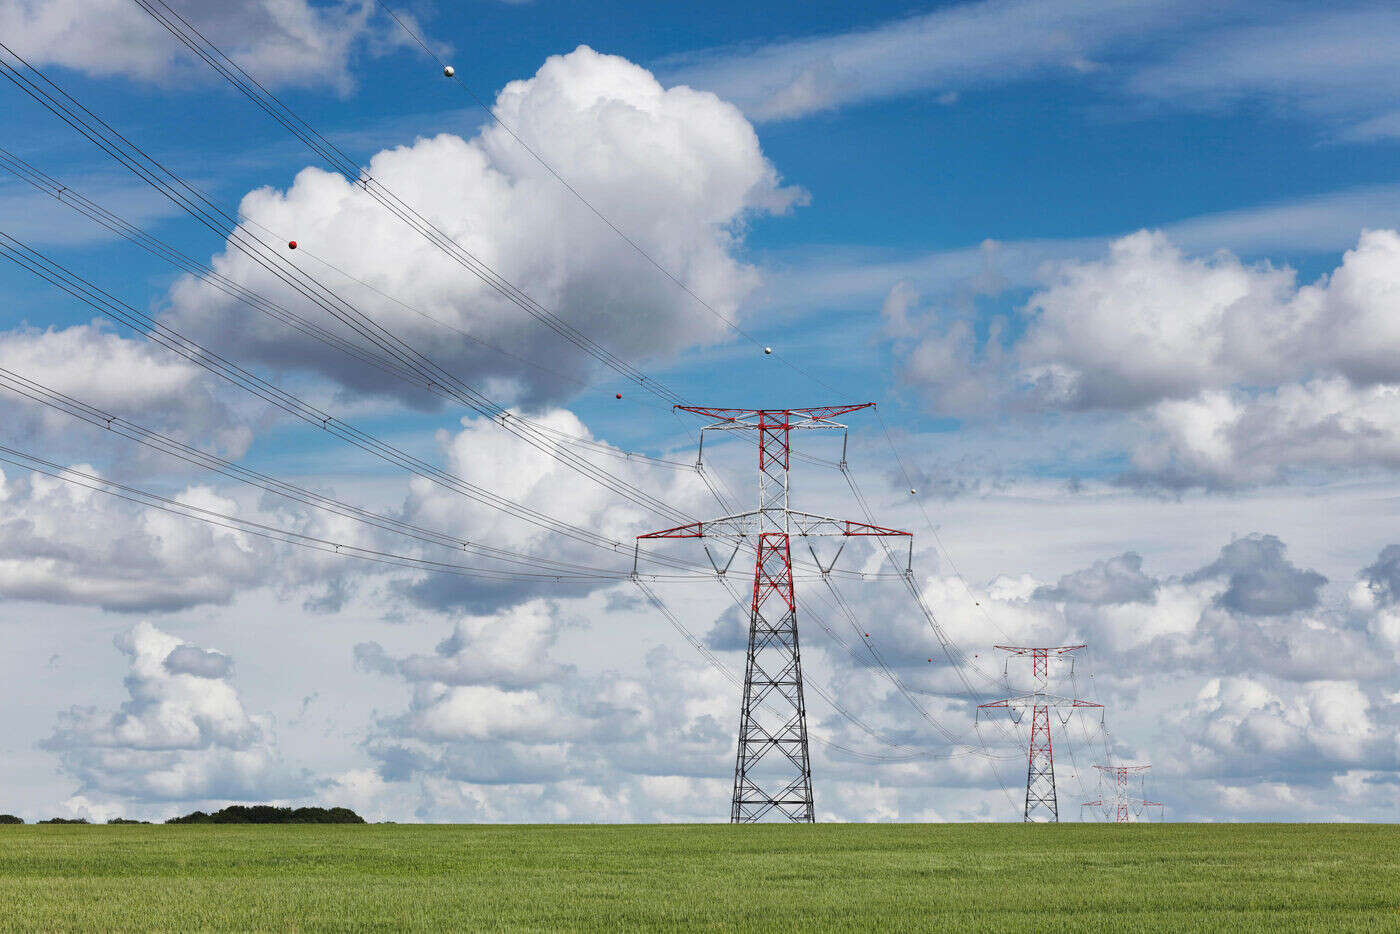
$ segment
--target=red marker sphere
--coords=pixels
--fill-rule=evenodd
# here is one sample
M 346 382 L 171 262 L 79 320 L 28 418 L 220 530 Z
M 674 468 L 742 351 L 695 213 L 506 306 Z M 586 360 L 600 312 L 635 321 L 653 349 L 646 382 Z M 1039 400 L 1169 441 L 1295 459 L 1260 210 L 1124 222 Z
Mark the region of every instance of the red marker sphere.
M 622 398 L 622 394 L 621 393 L 617 393 L 616 396 L 616 398 L 620 400 Z
M 294 239 L 288 243 L 288 248 L 294 250 L 297 248 L 297 243 Z

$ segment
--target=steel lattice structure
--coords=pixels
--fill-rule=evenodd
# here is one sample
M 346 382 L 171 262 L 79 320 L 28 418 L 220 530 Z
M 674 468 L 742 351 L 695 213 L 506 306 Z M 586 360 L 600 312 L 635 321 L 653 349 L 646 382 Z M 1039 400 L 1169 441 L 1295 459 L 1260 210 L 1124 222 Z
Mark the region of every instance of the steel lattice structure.
M 1077 645 L 1050 647 L 994 646 L 1012 656 L 1029 656 L 1032 660 L 1032 672 L 1037 687 L 1034 691 L 982 704 L 978 708 L 979 717 L 982 710 L 1001 709 L 1020 712 L 1031 710 L 1031 732 L 1028 747 L 1028 765 L 1025 804 L 1023 818 L 1027 822 L 1058 822 L 1058 804 L 1054 773 L 1053 752 L 1049 713 L 1052 708 L 1068 710 L 1065 719 L 1079 708 L 1103 708 L 1100 704 L 1048 693 L 1049 658 L 1065 657 L 1087 646 Z
M 1106 820 L 1118 823 L 1128 823 L 1140 818 L 1148 807 L 1163 808 L 1162 803 L 1149 800 L 1142 794 L 1145 776 L 1151 765 L 1144 765 L 1118 766 L 1094 765 L 1095 769 L 1099 770 L 1101 783 L 1111 778 L 1113 782 L 1112 794 L 1107 801 L 1102 794 L 1097 800 L 1082 803 L 1081 807 L 1093 807 L 1103 813 Z M 1139 784 L 1139 796 L 1135 797 L 1130 794 L 1129 782 L 1135 777 Z
M 724 576 L 741 548 L 752 547 L 756 555 L 730 822 L 753 822 L 777 815 L 796 822 L 813 822 L 815 817 L 790 538 L 896 536 L 913 540 L 909 532 L 790 509 L 791 431 L 816 429 L 847 430 L 835 417 L 874 406 L 865 403 L 800 409 L 739 409 L 681 406 L 675 408 L 715 420 L 701 428 L 700 453 L 703 457 L 704 431 L 755 431 L 758 439 L 758 509 L 650 533 L 637 539 L 712 539 L 733 547 L 723 565 L 705 542 L 704 549 L 718 575 Z M 811 551 L 821 570 L 829 574 L 845 542 L 825 566 Z

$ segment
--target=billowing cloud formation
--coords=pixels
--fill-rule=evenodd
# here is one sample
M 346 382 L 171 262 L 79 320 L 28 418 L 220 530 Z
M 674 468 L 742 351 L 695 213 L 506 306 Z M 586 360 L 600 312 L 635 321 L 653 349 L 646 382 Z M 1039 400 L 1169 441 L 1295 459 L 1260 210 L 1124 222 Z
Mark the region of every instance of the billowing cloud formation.
M 685 815 L 692 819 L 716 811 L 722 783 L 696 780 L 723 774 L 730 741 L 723 678 L 699 662 L 685 662 L 660 649 L 651 651 L 640 674 L 585 677 L 549 658 L 565 624 L 556 606 L 534 601 L 497 617 L 471 617 L 459 623 L 431 656 L 391 657 L 373 642 L 356 646 L 356 660 L 363 669 L 400 678 L 412 689 L 407 710 L 381 720 L 368 746 L 383 779 L 391 783 L 419 781 L 419 817 L 468 814 L 476 819 L 620 820 L 646 813 Z M 677 796 L 666 791 L 674 783 L 692 793 Z
M 1063 576 L 1056 586 L 1038 588 L 1034 594 L 1037 599 L 1096 604 L 1111 604 L 1149 602 L 1157 590 L 1158 582 L 1142 572 L 1142 557 L 1134 552 L 1112 558 L 1095 562 L 1092 567 Z
M 1061 262 L 1047 267 L 1046 282 L 1024 306 L 1025 332 L 1011 339 L 997 322 L 981 339 L 962 317 L 942 324 L 923 316 L 920 336 L 905 343 L 905 378 L 924 389 L 933 408 L 969 416 L 1011 410 L 1133 414 L 1137 436 L 1121 431 L 1131 445 L 1128 481 L 1171 488 L 1243 486 L 1277 481 L 1308 470 L 1400 467 L 1400 234 L 1392 230 L 1365 231 L 1334 272 L 1302 286 L 1293 270 L 1264 263 L 1249 264 L 1224 251 L 1208 257 L 1188 256 L 1160 233 L 1140 232 L 1114 242 L 1103 260 Z M 907 335 L 911 313 L 905 303 L 898 308 Z
M 248 713 L 228 677 L 227 666 L 210 665 L 209 659 L 229 659 L 217 652 L 207 652 L 143 622 L 116 637 L 115 644 L 129 659 L 130 670 L 124 681 L 130 696 L 116 712 L 105 713 L 90 707 L 72 707 L 61 715 L 59 726 L 44 746 L 58 755 L 63 771 L 80 783 L 76 793 L 84 803 L 118 800 L 137 804 L 165 802 L 260 800 L 301 796 L 309 789 L 307 780 L 282 765 L 269 719 Z
M 92 604 L 119 611 L 173 610 L 210 602 L 228 602 L 241 587 L 255 585 L 264 579 L 268 550 L 241 533 L 135 506 L 61 479 L 31 474 L 9 479 L 0 474 L 0 501 L 5 507 L 0 523 L 0 594 L 7 598 L 74 604 Z M 206 487 L 191 487 L 176 495 L 181 502 L 221 512 L 238 512 L 237 505 Z M 98 472 L 83 464 L 72 469 L 94 477 Z
M 222 397 L 215 393 L 202 369 L 146 341 L 118 336 L 96 322 L 59 329 L 17 328 L 0 332 L 0 368 L 111 414 L 129 418 L 143 425 L 232 458 L 243 455 L 253 436 Z M 89 449 L 93 435 L 77 427 L 82 423 L 6 388 L 0 390 L 0 407 L 12 442 L 41 437 L 49 454 L 57 453 L 55 446 L 68 437 L 82 437 Z
M 507 436 L 500 427 L 485 419 L 463 419 L 461 432 L 438 434 L 447 469 L 458 477 L 491 477 L 491 490 L 563 522 L 589 529 L 611 540 L 625 542 L 661 521 L 655 514 L 574 471 L 546 453 Z M 435 529 L 468 529 L 472 539 L 556 561 L 615 571 L 628 569 L 631 555 L 627 550 L 602 549 L 517 518 L 421 478 L 413 478 L 402 510 L 405 518 L 417 525 Z M 484 609 L 507 605 L 543 592 L 555 596 L 597 588 L 597 582 L 558 582 L 547 576 L 534 582 L 513 582 L 497 585 L 443 575 L 427 575 L 407 585 L 406 592 L 420 604 L 437 608 Z M 611 474 L 649 491 L 676 507 L 694 513 L 705 501 L 705 485 L 692 471 L 678 473 L 650 468 L 643 461 L 603 455 L 601 461 Z M 593 441 L 588 428 L 568 410 L 549 410 L 534 419 L 544 430 Z
M 217 0 L 195 0 L 178 4 L 178 12 L 262 82 L 269 85 L 328 86 L 345 93 L 353 86 L 349 58 L 372 37 L 378 42 L 397 41 L 396 34 L 373 29 L 374 4 L 356 0 L 333 0 L 325 5 L 302 0 L 256 0 L 231 4 Z M 99 76 L 121 75 L 145 81 L 168 82 L 198 73 L 200 79 L 218 80 L 153 18 L 132 2 L 113 0 L 0 0 L 0 33 L 9 36 L 14 48 L 35 65 L 57 64 Z
M 1188 581 L 1212 578 L 1226 578 L 1229 586 L 1216 599 L 1216 605 L 1250 615 L 1265 616 L 1285 614 L 1314 607 L 1318 604 L 1318 591 L 1327 579 L 1314 571 L 1297 568 L 1285 556 L 1285 545 L 1274 535 L 1253 535 L 1232 542 L 1223 548 L 1218 560 L 1192 575 Z
M 1079 769 L 1087 768 L 1082 756 L 1112 754 L 1119 762 L 1152 761 L 1156 793 L 1177 817 L 1295 815 L 1315 818 L 1388 814 L 1399 779 L 1400 697 L 1390 687 L 1397 673 L 1396 628 L 1386 578 L 1399 549 L 1389 545 L 1343 600 L 1322 600 L 1324 577 L 1288 562 L 1284 545 L 1276 536 L 1255 534 L 1225 544 L 1216 560 L 1186 575 L 1156 577 L 1144 571 L 1141 557 L 1128 553 L 1064 576 L 1056 587 L 992 587 L 980 610 L 971 607 L 964 589 L 936 578 L 927 585 L 939 617 L 955 627 L 959 618 L 994 620 L 1002 638 L 1017 644 L 1089 643 L 1075 681 L 1065 665 L 1051 677 L 1062 680 L 1061 691 L 1107 703 L 1108 734 L 1100 738 L 1070 725 L 1056 739 L 1079 748 Z M 1108 581 L 1127 576 L 1132 586 L 1110 587 Z
M 495 111 L 552 165 L 568 167 L 568 181 L 647 253 L 729 319 L 758 281 L 756 271 L 733 257 L 748 215 L 785 210 L 799 194 L 782 187 L 752 128 L 736 108 L 707 93 L 661 86 L 648 72 L 624 60 L 583 48 L 548 60 L 533 78 L 508 84 L 496 100 Z M 724 337 L 725 326 L 617 237 L 503 130 L 493 124 L 469 140 L 447 133 L 373 156 L 367 171 L 506 279 L 620 358 L 635 362 L 663 359 L 684 348 Z M 261 189 L 243 199 L 242 214 L 356 276 L 378 292 L 343 281 L 309 260 L 306 266 L 393 332 L 466 380 L 536 402 L 572 394 L 592 374 L 596 361 L 494 291 L 339 175 L 308 167 L 286 192 Z M 395 393 L 421 401 L 421 392 L 257 316 L 193 280 L 175 287 L 170 314 L 180 330 L 202 335 L 279 367 L 312 369 L 356 390 Z M 240 254 L 230 250 L 213 261 L 222 273 L 267 294 L 280 294 L 277 281 Z

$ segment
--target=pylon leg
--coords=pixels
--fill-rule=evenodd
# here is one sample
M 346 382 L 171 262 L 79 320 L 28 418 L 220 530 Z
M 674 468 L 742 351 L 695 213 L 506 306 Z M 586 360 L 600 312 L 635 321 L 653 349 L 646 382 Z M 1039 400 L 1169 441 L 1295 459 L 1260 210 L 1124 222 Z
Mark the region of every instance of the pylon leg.
M 785 533 L 763 533 L 759 540 L 731 812 L 732 823 L 752 822 L 777 815 L 799 822 L 815 821 L 802 676 L 788 537 Z
M 1033 708 L 1031 736 L 1029 745 L 1027 785 L 1024 818 L 1025 822 L 1058 822 L 1058 814 L 1048 707 L 1038 705 Z

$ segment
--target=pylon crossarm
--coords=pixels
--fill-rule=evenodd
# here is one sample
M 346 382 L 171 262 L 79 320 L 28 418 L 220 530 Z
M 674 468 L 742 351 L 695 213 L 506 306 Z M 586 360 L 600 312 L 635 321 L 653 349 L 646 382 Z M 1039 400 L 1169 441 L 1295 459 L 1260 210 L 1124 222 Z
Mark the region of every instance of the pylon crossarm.
M 979 709 L 1001 708 L 1022 710 L 1035 707 L 1103 708 L 1103 704 L 1042 692 L 1031 692 L 978 705 Z
M 735 514 L 638 535 L 637 540 L 695 538 L 740 538 L 753 537 L 757 532 L 763 512 L 759 510 L 746 512 Z
M 838 416 L 873 407 L 875 403 L 862 403 L 831 406 L 767 410 L 678 405 L 677 410 L 716 419 L 718 424 L 705 427 L 718 430 L 755 429 L 762 423 L 770 423 L 775 419 L 782 418 L 787 428 L 845 428 L 846 426 L 829 421 Z
M 911 532 L 887 528 L 865 523 L 791 510 L 786 512 L 792 521 L 792 534 L 798 536 L 834 536 L 853 537 L 857 536 L 876 537 L 913 537 Z
M 1044 655 L 1062 655 L 1086 648 L 1086 644 L 1049 647 L 1032 647 L 1001 645 L 993 645 L 994 649 L 1005 651 L 1013 655 L 1034 655 L 1038 653 Z

